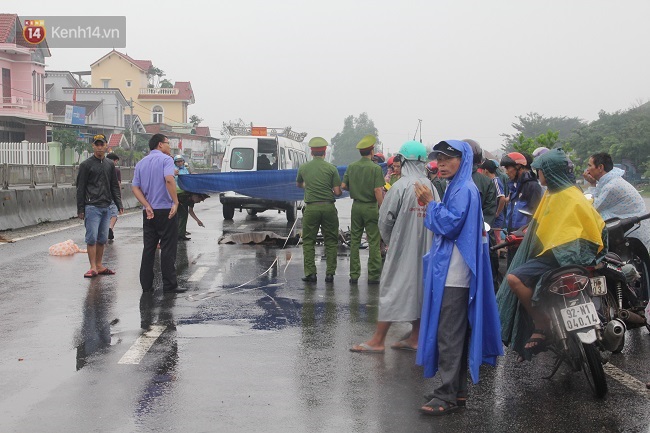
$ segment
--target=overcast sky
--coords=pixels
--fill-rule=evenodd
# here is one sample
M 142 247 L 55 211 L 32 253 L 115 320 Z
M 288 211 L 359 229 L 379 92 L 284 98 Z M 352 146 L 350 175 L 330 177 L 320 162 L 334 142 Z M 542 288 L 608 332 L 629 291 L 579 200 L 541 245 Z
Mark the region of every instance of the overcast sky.
M 422 119 L 422 138 L 427 145 L 449 138 L 476 138 L 488 151 L 502 147 L 500 133 L 511 132 L 515 116 L 534 111 L 546 116 L 574 116 L 593 121 L 600 110 L 617 111 L 650 99 L 650 0 L 538 0 L 483 0 L 365 1 L 344 0 L 312 1 L 284 0 L 146 1 L 56 2 L 49 0 L 23 0 L 4 4 L 5 12 L 23 15 L 125 15 L 127 19 L 127 48 L 121 50 L 136 59 L 150 60 L 173 81 L 191 81 L 196 100 L 188 111 L 205 119 L 202 125 L 209 126 L 216 137 L 223 122 L 240 118 L 261 126 L 292 126 L 294 130 L 330 139 L 342 129 L 344 117 L 367 112 L 385 145 L 394 151 L 415 133 L 418 119 Z M 47 60 L 49 70 L 85 70 L 109 49 L 52 49 L 52 57 Z

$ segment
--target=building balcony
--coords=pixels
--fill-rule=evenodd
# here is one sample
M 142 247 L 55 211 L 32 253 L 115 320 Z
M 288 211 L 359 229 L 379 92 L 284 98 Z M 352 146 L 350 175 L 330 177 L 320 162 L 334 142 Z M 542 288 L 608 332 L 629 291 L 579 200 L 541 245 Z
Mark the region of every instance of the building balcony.
M 13 96 L 9 97 L 2 97 L 0 105 L 0 115 L 9 116 L 14 116 L 28 118 L 40 119 L 44 120 L 48 119 L 48 115 L 46 111 L 46 103 L 43 101 L 34 101 L 30 98 Z
M 179 95 L 179 89 L 175 88 L 141 88 L 139 92 L 140 95 L 158 95 L 162 96 Z
M 32 100 L 28 98 L 19 97 L 15 96 L 9 97 L 2 97 L 2 104 L 0 108 L 5 109 L 22 109 L 31 111 L 32 107 Z

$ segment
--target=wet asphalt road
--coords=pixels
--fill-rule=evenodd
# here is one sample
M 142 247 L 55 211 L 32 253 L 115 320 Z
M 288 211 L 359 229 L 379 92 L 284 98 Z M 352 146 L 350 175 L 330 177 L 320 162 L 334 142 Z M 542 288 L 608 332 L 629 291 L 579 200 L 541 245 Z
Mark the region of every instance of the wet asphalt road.
M 347 284 L 349 264 L 346 249 L 340 249 L 339 268 L 334 283 L 309 285 L 302 283 L 302 256 L 300 247 L 269 245 L 217 245 L 220 235 L 265 230 L 285 235 L 292 229 L 283 216 L 271 211 L 252 217 L 237 212 L 233 223 L 223 222 L 216 196 L 194 208 L 207 227 L 201 230 L 191 218 L 187 226 L 193 240 L 179 245 L 178 260 L 179 284 L 190 289 L 187 296 L 168 296 L 156 291 L 152 297 L 142 297 L 138 277 L 141 248 L 141 217 L 137 211 L 119 219 L 115 241 L 106 246 L 105 264 L 117 271 L 117 275 L 85 279 L 81 276 L 88 268 L 86 254 L 56 258 L 48 255 L 48 246 L 71 238 L 83 247 L 83 226 L 73 220 L 67 229 L 45 225 L 39 230 L 51 232 L 0 246 L 0 296 L 3 302 L 0 323 L 0 432 L 143 432 L 156 431 L 213 432 L 432 432 L 650 432 L 650 394 L 642 385 L 650 379 L 650 336 L 644 328 L 629 332 L 624 353 L 612 356 L 608 369 L 609 395 L 603 400 L 594 400 L 583 375 L 562 370 L 551 380 L 541 379 L 550 372 L 550 357 L 541 354 L 531 363 L 517 364 L 510 353 L 494 368 L 482 368 L 480 384 L 471 386 L 467 410 L 438 419 L 421 416 L 417 410 L 436 379 L 423 379 L 413 353 L 388 350 L 385 355 L 353 354 L 348 348 L 371 337 L 377 315 L 377 287 L 368 286 L 363 276 L 357 288 Z M 350 200 L 337 202 L 342 228 L 349 226 Z M 406 323 L 392 327 L 387 341 L 388 345 L 410 330 Z M 20 230 L 8 237 L 21 238 Z M 316 264 L 323 273 L 324 260 Z

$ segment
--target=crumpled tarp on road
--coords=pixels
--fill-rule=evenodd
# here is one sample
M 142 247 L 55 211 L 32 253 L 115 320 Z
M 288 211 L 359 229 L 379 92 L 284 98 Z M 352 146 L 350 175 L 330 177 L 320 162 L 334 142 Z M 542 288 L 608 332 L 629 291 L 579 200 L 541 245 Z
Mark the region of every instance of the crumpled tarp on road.
M 251 244 L 274 243 L 278 243 L 282 244 L 286 243 L 292 245 L 297 243 L 299 237 L 292 237 L 290 238 L 282 236 L 270 231 L 259 231 L 261 232 L 237 233 L 223 236 L 218 240 L 218 244 Z

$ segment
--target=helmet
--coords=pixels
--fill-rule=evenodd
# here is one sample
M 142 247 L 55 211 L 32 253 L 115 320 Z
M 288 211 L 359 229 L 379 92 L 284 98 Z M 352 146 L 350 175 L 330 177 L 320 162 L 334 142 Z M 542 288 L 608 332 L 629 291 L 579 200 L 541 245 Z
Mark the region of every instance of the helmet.
M 183 155 L 176 155 L 174 158 L 174 162 L 180 161 L 184 161 L 184 159 Z
M 549 151 L 549 149 L 545 147 L 538 147 L 532 152 L 532 156 L 535 158 L 540 156 Z
M 483 152 L 481 146 L 475 140 L 471 139 L 466 139 L 462 141 L 464 141 L 469 144 L 472 150 L 473 156 L 473 164 L 479 164 L 482 162 L 483 158 Z
M 438 169 L 438 165 L 436 160 L 432 160 L 434 161 L 430 161 L 426 166 L 426 169 L 427 173 L 431 173 L 433 174 L 437 173 Z
M 487 158 L 484 162 L 483 161 L 479 167 L 480 168 L 486 170 L 491 173 L 495 173 L 497 168 L 498 168 L 498 164 L 493 160 Z
M 378 152 L 377 154 L 376 152 L 372 158 L 372 160 L 378 163 L 382 163 L 385 162 L 385 158 L 383 154 L 384 153 Z
M 501 160 L 500 165 L 505 167 L 510 166 L 520 165 L 527 166 L 527 161 L 525 156 L 518 152 L 512 152 L 503 156 Z
M 417 141 L 408 141 L 401 146 L 398 154 L 403 157 L 403 159 L 412 160 L 427 161 L 427 151 L 425 146 L 421 143 Z
M 387 161 L 387 165 L 388 167 L 392 167 L 393 165 L 393 161 L 394 163 L 395 156 L 391 156 Z

